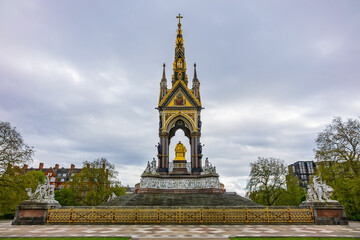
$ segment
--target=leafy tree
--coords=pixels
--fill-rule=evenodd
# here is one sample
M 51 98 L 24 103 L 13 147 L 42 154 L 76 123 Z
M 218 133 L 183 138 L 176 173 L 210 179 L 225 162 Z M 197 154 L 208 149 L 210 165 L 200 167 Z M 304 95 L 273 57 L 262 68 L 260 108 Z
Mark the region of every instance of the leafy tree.
M 297 206 L 304 200 L 305 196 L 306 190 L 300 187 L 299 183 L 299 179 L 291 174 L 286 175 L 287 171 L 282 160 L 273 158 L 263 158 L 259 157 L 257 161 L 251 164 L 250 178 L 247 185 L 247 189 L 250 194 L 249 197 L 254 201 L 260 204 L 269 206 L 278 205 L 292 205 Z
M 32 157 L 34 153 L 33 148 L 25 144 L 22 137 L 19 132 L 16 131 L 16 128 L 11 128 L 10 123 L 6 122 L 0 122 L 0 178 L 10 166 L 18 166 L 25 163 L 32 161 Z M 5 184 L 7 183 L 0 180 L 0 184 Z
M 1 177 L 8 183 L 0 188 L 0 215 L 9 214 L 13 214 L 15 211 L 18 204 L 29 198 L 25 190 L 27 188 L 31 188 L 34 192 L 39 183 L 43 183 L 45 178 L 44 172 L 40 171 L 30 171 L 24 174 L 23 170 L 18 167 L 11 167 L 13 168 L 8 168 L 6 172 Z
M 247 189 L 250 193 L 250 199 L 260 204 L 270 206 L 275 204 L 278 199 L 280 195 L 284 193 L 286 169 L 282 160 L 274 158 L 265 158 L 259 157 L 257 161 L 250 164 L 251 168 L 250 177 L 247 185 Z
M 317 135 L 316 142 L 315 157 L 317 161 L 318 170 L 321 174 L 322 178 L 335 190 L 332 198 L 337 200 L 344 205 L 347 216 L 351 219 L 360 219 L 360 121 L 357 119 L 351 119 L 351 118 L 344 122 L 340 117 L 335 117 L 330 125 L 326 126 L 324 130 Z
M 73 177 L 68 188 L 57 191 L 55 198 L 58 200 L 61 205 L 67 206 L 71 205 L 75 206 L 78 205 L 93 206 L 101 204 L 107 201 L 107 200 L 113 191 L 116 195 L 120 195 L 125 193 L 125 188 L 120 187 L 120 185 L 115 178 L 117 174 L 115 170 L 115 166 L 109 162 L 108 162 L 106 158 L 100 158 L 90 162 L 86 161 L 83 163 L 83 167 L 81 171 Z
M 116 196 L 124 195 L 126 192 L 126 187 L 121 186 L 120 182 L 116 182 L 112 187 L 111 185 L 111 189 L 110 192 L 114 192 Z
M 295 176 L 289 173 L 286 177 L 286 191 L 283 192 L 279 197 L 275 204 L 276 205 L 280 205 L 297 206 L 303 201 L 305 201 L 306 197 L 306 189 L 301 187 L 300 186 L 300 180 Z
M 24 189 L 29 187 L 36 188 L 38 182 L 44 180 L 44 174 L 39 172 L 32 172 L 24 173 L 20 166 L 26 163 L 31 162 L 34 152 L 33 148 L 25 144 L 23 139 L 19 132 L 16 131 L 16 128 L 12 128 L 9 122 L 0 122 L 0 215 L 14 213 L 16 206 L 22 201 L 28 198 L 28 197 Z
M 63 206 L 76 206 L 80 205 L 81 198 L 78 194 L 74 189 L 74 188 L 69 187 L 67 188 L 66 188 L 55 191 L 55 199 Z

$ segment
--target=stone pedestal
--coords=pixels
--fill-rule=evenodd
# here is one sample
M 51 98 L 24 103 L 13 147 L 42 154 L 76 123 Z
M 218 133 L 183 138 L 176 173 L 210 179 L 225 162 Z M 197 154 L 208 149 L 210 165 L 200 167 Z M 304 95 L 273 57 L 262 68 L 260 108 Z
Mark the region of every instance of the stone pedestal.
M 62 206 L 57 202 L 40 202 L 28 200 L 27 200 L 23 202 L 18 206 L 17 207 L 14 219 L 12 222 L 12 225 L 41 225 L 46 223 L 48 209 L 51 208 L 59 208 Z
M 201 176 L 189 175 L 173 175 L 163 176 L 159 175 L 157 176 L 153 175 L 149 175 L 143 174 L 141 178 L 139 194 L 144 193 L 207 193 L 223 193 L 223 191 L 220 187 L 219 179 L 217 174 L 199 175 Z
M 187 175 L 191 173 L 189 172 L 188 171 L 187 166 L 187 162 L 185 161 L 178 161 L 174 160 L 173 163 L 173 168 L 171 173 L 169 174 L 176 175 Z
M 346 217 L 344 205 L 343 207 L 339 202 L 335 201 L 327 202 L 308 202 L 304 201 L 306 202 L 302 202 L 300 206 L 308 207 L 312 207 L 313 208 L 315 223 L 321 225 L 321 224 L 332 225 L 348 225 L 348 221 Z

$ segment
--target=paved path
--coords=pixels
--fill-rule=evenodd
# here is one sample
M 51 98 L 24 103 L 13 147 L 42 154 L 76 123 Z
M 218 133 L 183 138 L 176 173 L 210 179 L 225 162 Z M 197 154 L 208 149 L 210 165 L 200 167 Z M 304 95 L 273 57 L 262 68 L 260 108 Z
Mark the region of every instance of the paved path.
M 260 236 L 277 237 L 360 237 L 360 222 L 350 222 L 350 226 L 328 225 L 235 225 L 50 225 L 12 226 L 10 221 L 0 221 L 0 238 L 5 237 L 130 237 L 143 240 L 148 239 L 203 239 L 226 239 L 229 237 L 256 237 Z

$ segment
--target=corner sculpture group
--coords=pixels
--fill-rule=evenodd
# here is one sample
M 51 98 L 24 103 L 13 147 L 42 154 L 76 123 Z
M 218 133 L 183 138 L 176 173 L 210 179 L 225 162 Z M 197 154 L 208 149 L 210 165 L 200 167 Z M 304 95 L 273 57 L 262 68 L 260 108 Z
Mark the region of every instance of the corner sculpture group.
M 335 200 L 331 200 L 330 197 L 333 193 L 333 189 L 324 182 L 322 182 L 321 177 L 322 176 L 313 176 L 313 180 L 311 184 L 308 185 L 307 193 L 306 198 L 306 202 L 338 202 Z
M 39 183 L 35 191 L 35 192 L 32 193 L 32 189 L 30 188 L 26 188 L 26 191 L 30 201 L 38 202 L 51 203 L 58 203 L 58 201 L 56 201 L 54 197 L 55 187 L 54 185 L 50 185 L 49 177 L 47 176 L 45 177 L 45 181 L 43 184 Z

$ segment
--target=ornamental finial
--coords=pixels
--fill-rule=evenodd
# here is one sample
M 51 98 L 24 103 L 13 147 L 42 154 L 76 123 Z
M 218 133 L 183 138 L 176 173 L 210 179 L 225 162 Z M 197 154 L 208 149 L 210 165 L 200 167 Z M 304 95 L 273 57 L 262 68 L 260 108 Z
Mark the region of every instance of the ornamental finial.
M 180 12 L 178 16 L 175 17 L 179 19 L 179 23 L 181 27 L 181 21 L 180 23 L 181 18 L 182 18 L 184 17 L 180 15 Z
M 196 67 L 196 63 L 194 63 L 194 80 L 199 80 L 197 78 Z
M 166 66 L 164 62 L 163 67 L 163 73 L 162 80 L 165 81 L 166 81 L 165 70 L 165 68 Z

